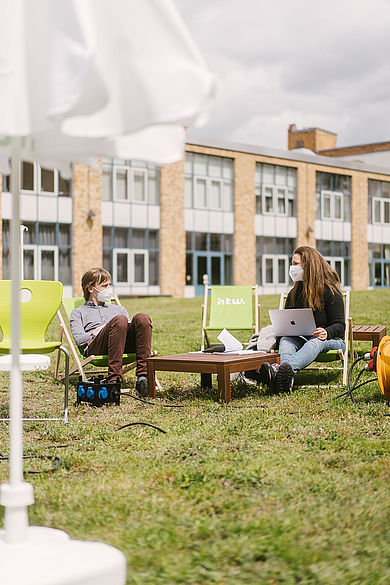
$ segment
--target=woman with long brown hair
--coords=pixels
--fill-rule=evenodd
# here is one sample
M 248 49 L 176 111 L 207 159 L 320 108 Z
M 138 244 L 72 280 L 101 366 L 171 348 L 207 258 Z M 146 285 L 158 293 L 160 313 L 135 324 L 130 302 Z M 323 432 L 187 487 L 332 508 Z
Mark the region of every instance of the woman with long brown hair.
M 294 283 L 286 299 L 285 308 L 312 308 L 316 326 L 311 336 L 303 337 L 286 336 L 281 338 L 279 344 L 280 366 L 276 365 L 264 364 L 260 371 L 261 381 L 275 391 L 285 391 L 293 389 L 294 374 L 314 361 L 321 352 L 340 349 L 345 352 L 345 344 L 343 340 L 345 329 L 345 317 L 344 304 L 338 275 L 329 265 L 320 253 L 314 248 L 307 246 L 301 246 L 294 251 L 290 268 L 290 276 Z

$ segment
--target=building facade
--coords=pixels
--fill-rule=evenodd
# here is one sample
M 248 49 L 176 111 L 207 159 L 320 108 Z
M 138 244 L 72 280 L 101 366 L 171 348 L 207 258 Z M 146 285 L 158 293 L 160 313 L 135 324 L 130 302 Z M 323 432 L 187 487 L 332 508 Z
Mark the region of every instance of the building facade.
M 270 149 L 216 140 L 188 140 L 183 159 L 175 164 L 159 168 L 152 164 L 138 161 L 101 160 L 98 173 L 83 165 L 74 165 L 72 181 L 65 181 L 58 173 L 27 162 L 21 163 L 21 217 L 23 226 L 23 266 L 25 279 L 58 279 L 63 282 L 65 296 L 81 295 L 80 277 L 87 268 L 102 265 L 111 272 L 116 293 L 124 295 L 148 295 L 197 296 L 202 294 L 204 274 L 212 284 L 259 285 L 262 294 L 282 292 L 289 287 L 288 269 L 293 249 L 299 245 L 316 246 L 339 275 L 343 286 L 355 289 L 390 286 L 390 165 L 383 156 L 385 148 L 380 151 L 381 159 L 369 158 L 356 160 L 356 152 L 337 155 L 336 135 L 317 128 L 298 130 L 293 124 L 289 129 L 289 150 Z M 1 278 L 9 278 L 11 199 L 8 176 L 3 176 L 1 203 Z

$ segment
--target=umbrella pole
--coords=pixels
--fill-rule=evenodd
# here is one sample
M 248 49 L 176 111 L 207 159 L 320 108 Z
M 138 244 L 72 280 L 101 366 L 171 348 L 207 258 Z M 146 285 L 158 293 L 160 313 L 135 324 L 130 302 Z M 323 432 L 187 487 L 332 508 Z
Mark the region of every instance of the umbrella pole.
M 11 323 L 12 345 L 11 352 L 12 362 L 10 376 L 10 474 L 9 483 L 1 485 L 1 504 L 5 506 L 5 516 L 4 522 L 6 542 L 10 543 L 23 542 L 27 537 L 28 518 L 27 513 L 27 506 L 34 502 L 32 485 L 23 481 L 23 398 L 22 375 L 20 368 L 20 333 L 21 325 L 19 296 L 21 263 L 20 252 L 20 156 L 21 138 L 15 138 L 11 162 L 12 166 L 11 175 L 12 207 L 11 238 L 11 277 L 12 281 L 11 294 Z

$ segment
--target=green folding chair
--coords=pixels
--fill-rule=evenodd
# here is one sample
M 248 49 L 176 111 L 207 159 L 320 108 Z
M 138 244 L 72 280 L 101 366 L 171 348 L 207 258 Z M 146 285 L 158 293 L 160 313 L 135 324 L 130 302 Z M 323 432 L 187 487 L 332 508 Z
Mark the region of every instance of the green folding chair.
M 82 380 L 87 380 L 87 373 L 84 368 L 89 364 L 94 366 L 100 370 L 93 370 L 93 374 L 97 374 L 106 373 L 108 366 L 108 355 L 102 355 L 97 356 L 93 355 L 86 357 L 83 356 L 74 342 L 68 326 L 70 317 L 72 310 L 84 304 L 85 298 L 64 298 L 57 314 L 60 323 L 59 334 L 59 340 L 61 343 L 64 336 L 71 353 L 74 363 L 69 372 L 70 376 L 74 373 L 78 372 Z M 136 367 L 136 353 L 123 354 L 123 374 Z M 60 380 L 64 378 L 64 374 L 60 372 L 60 354 L 58 351 L 57 355 L 55 369 L 55 377 Z M 114 296 L 114 303 L 120 304 L 118 298 Z
M 208 331 L 221 331 L 224 327 L 230 332 L 235 331 L 250 331 L 251 336 L 255 332 L 259 330 L 260 318 L 260 307 L 258 301 L 258 286 L 210 286 L 206 284 L 204 294 L 204 301 L 202 307 L 202 329 L 201 350 L 205 350 L 205 346 L 210 347 Z
M 343 385 L 347 385 L 348 365 L 348 360 L 349 356 L 353 361 L 353 348 L 352 321 L 350 315 L 350 296 L 349 291 L 342 291 L 345 310 L 345 325 L 346 323 L 344 338 L 346 349 L 344 353 L 342 350 L 330 350 L 319 354 L 313 364 L 325 364 L 317 367 L 311 366 L 304 369 L 308 370 L 329 370 L 342 369 L 342 381 Z M 279 309 L 283 309 L 287 297 L 287 293 L 282 293 L 280 297 Z M 328 364 L 335 364 L 332 366 Z
M 64 352 L 65 358 L 65 373 L 64 414 L 63 419 L 57 418 L 35 418 L 22 420 L 63 420 L 66 424 L 68 421 L 69 362 L 69 351 L 62 345 L 61 341 L 45 341 L 45 335 L 49 325 L 61 304 L 63 289 L 62 282 L 51 281 L 22 280 L 20 284 L 21 325 L 20 348 L 21 354 L 48 354 L 56 350 Z M 11 354 L 11 288 L 12 284 L 10 280 L 0 280 L 0 326 L 3 336 L 0 346 L 0 354 Z

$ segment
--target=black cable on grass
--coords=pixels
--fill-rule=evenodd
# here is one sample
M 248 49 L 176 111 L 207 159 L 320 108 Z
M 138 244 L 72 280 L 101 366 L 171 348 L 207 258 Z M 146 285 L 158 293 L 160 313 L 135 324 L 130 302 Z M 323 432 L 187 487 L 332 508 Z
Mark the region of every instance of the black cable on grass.
M 169 407 L 172 408 L 183 408 L 187 405 L 170 404 L 162 403 L 157 403 L 143 399 L 128 392 L 123 392 L 119 395 L 122 396 L 127 396 L 132 398 L 143 403 L 155 406 Z
M 259 404 L 260 405 L 237 405 L 225 404 L 224 406 L 227 408 L 234 408 L 238 409 L 245 408 L 257 408 L 266 409 L 267 407 L 263 405 Z
M 157 426 L 150 423 L 139 421 L 136 422 L 128 423 L 118 428 L 117 431 L 124 429 L 128 427 L 137 425 L 148 426 L 153 428 L 165 434 L 168 432 L 164 430 Z
M 154 406 L 158 406 L 174 408 L 184 408 L 189 405 L 166 403 L 158 403 L 150 401 L 144 399 L 127 392 L 123 392 L 119 395 L 123 396 L 127 396 L 146 404 Z M 266 407 L 263 405 L 247 405 L 249 406 L 241 405 L 235 405 L 225 404 L 224 407 L 235 408 L 261 408 L 265 409 Z M 199 406 L 207 407 L 214 405 L 204 404 L 198 405 Z
M 50 469 L 36 470 L 24 470 L 23 473 L 25 475 L 29 474 L 33 474 L 50 473 L 56 471 L 62 464 L 62 460 L 59 456 L 33 455 L 24 455 L 22 460 L 33 459 L 48 460 L 53 461 L 53 465 Z M 7 456 L 0 455 L 0 461 L 8 461 L 10 458 Z
M 377 380 L 377 378 L 372 378 L 359 384 L 357 384 L 362 374 L 366 371 L 364 367 L 359 373 L 352 386 L 351 383 L 353 369 L 360 361 L 365 360 L 364 355 L 354 360 L 353 364 L 351 366 L 348 377 L 348 390 L 338 395 L 317 403 L 318 404 L 327 403 L 342 398 L 344 402 L 349 396 L 353 403 L 357 408 L 362 409 L 357 403 L 353 395 L 353 392 L 362 386 Z M 125 395 L 140 401 L 153 406 L 160 406 L 174 408 L 184 408 L 186 405 L 157 403 L 145 400 L 132 394 L 123 392 L 121 395 Z M 267 407 L 263 405 L 237 405 L 225 404 L 226 408 L 240 409 L 247 408 L 256 408 L 267 409 Z M 305 414 L 318 414 L 332 410 L 336 406 L 334 405 L 327 408 Z M 300 414 L 301 410 L 295 411 L 289 411 L 288 409 L 282 410 L 280 412 L 287 414 Z M 196 406 L 207 407 L 211 405 L 201 404 Z M 383 416 L 390 416 L 390 414 L 386 414 Z

